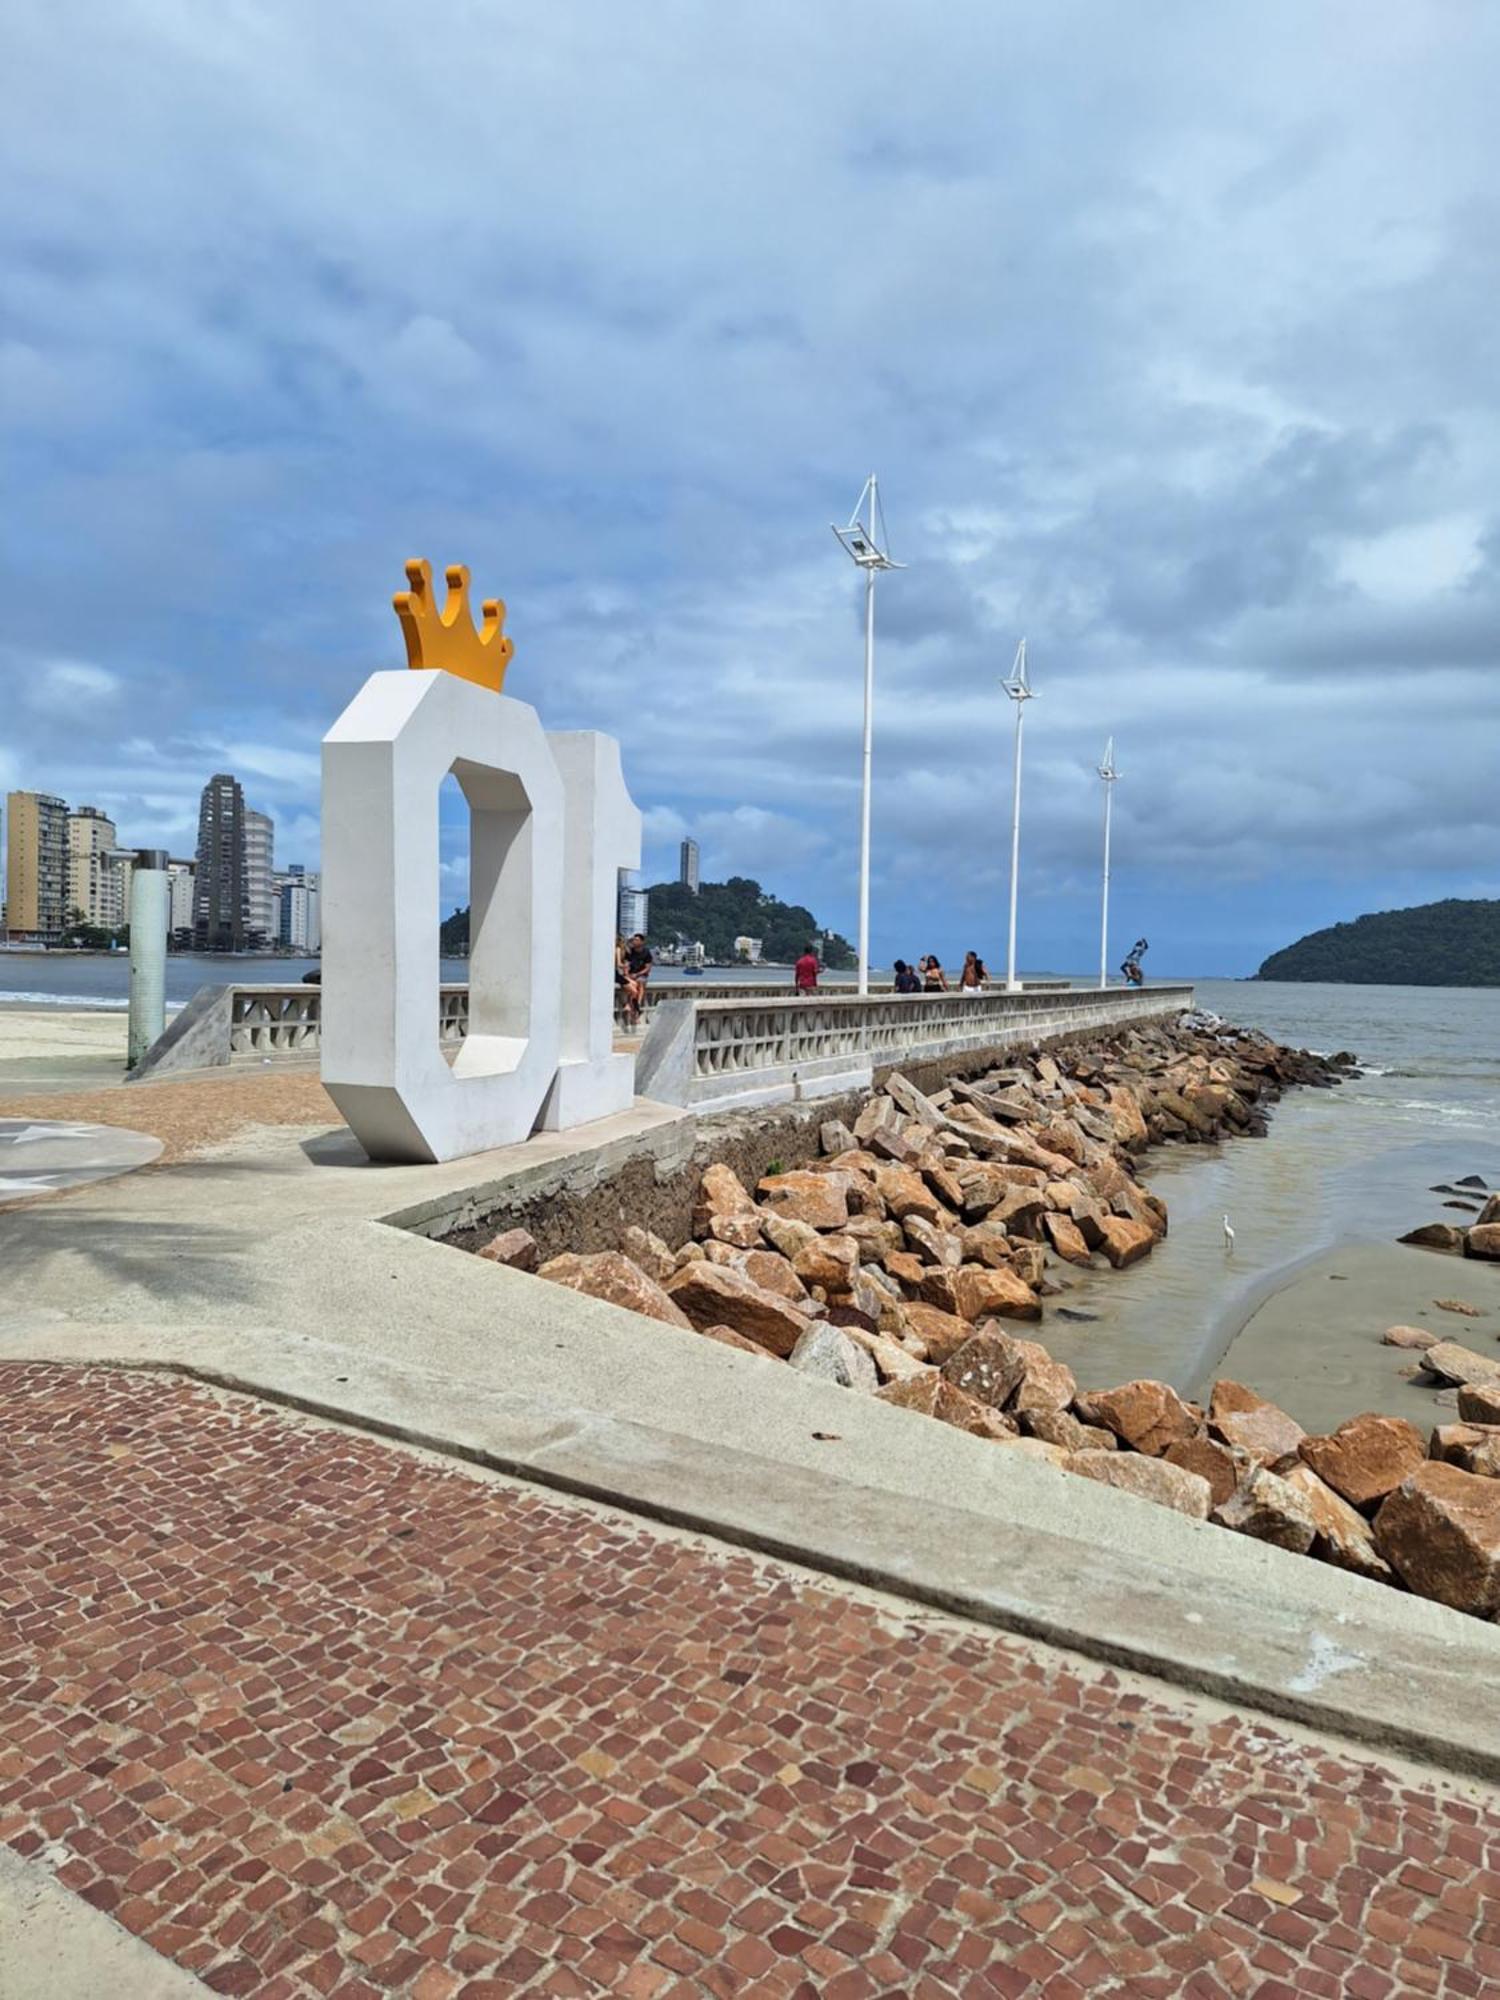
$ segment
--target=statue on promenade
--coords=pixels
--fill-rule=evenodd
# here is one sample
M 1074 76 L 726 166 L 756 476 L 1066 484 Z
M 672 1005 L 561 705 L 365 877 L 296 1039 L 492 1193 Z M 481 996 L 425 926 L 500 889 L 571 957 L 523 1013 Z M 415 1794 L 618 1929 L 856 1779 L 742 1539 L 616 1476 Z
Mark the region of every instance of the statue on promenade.
M 372 1160 L 443 1161 L 514 1143 L 538 1129 L 560 1130 L 629 1108 L 634 1092 L 634 1058 L 613 1052 L 613 955 L 617 870 L 639 866 L 641 817 L 625 786 L 617 741 L 593 731 L 547 732 L 532 707 L 502 692 L 513 651 L 502 600 L 485 600 L 478 631 L 469 610 L 467 568 L 448 567 L 446 600 L 439 610 L 428 563 L 414 560 L 393 603 L 406 641 L 407 667 L 373 673 L 323 740 L 322 1076 L 325 1086 Z M 468 1033 L 450 1066 L 439 1039 L 438 790 L 451 771 L 470 808 L 470 973 Z

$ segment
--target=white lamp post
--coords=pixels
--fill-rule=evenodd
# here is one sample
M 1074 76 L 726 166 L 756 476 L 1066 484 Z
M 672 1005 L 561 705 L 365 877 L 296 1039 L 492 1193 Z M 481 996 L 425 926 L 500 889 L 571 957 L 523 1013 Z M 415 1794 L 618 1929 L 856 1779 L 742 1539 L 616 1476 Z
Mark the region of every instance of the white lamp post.
M 1026 657 L 1026 641 L 1023 636 L 1018 646 L 1010 677 L 1001 682 L 1004 690 L 1015 704 L 1014 784 L 1008 945 L 1006 990 L 1013 993 L 1021 990 L 1016 968 L 1016 939 L 1020 827 L 1023 729 L 1025 703 L 1037 693 L 1029 684 Z
M 868 994 L 869 954 L 869 896 L 873 706 L 875 577 L 879 570 L 905 567 L 891 559 L 881 544 L 886 538 L 886 528 L 879 502 L 876 476 L 872 474 L 863 488 L 847 526 L 833 525 L 833 531 L 856 564 L 864 571 L 866 582 L 865 657 L 858 949 L 858 994 Z
M 1100 966 L 1099 988 L 1102 992 L 1108 986 L 1108 928 L 1110 873 L 1112 801 L 1113 787 L 1119 775 L 1114 763 L 1114 740 L 1111 736 L 1098 770 L 1104 789 L 1104 823 Z

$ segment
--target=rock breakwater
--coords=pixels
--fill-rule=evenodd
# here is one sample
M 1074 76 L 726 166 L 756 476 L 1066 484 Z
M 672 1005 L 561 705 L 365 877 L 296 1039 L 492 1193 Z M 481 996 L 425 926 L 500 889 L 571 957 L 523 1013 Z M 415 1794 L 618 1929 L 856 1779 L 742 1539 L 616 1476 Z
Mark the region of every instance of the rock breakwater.
M 1142 1181 L 1141 1160 L 1151 1146 L 1263 1135 L 1267 1111 L 1286 1085 L 1333 1085 L 1354 1068 L 1353 1057 L 1321 1058 L 1192 1017 L 1034 1054 L 928 1092 L 893 1072 L 848 1121 L 830 1120 L 820 1131 L 822 1156 L 792 1171 L 771 1171 L 750 1188 L 722 1161 L 702 1171 L 688 1240 L 675 1246 L 639 1226 L 623 1226 L 617 1250 L 552 1257 L 537 1273 L 694 1334 L 766 1357 L 1187 1514 L 1486 1617 L 1500 1613 L 1500 1417 L 1490 1423 L 1489 1384 L 1470 1376 L 1471 1405 L 1427 1439 L 1405 1420 L 1364 1414 L 1317 1438 L 1246 1384 L 1221 1379 L 1202 1405 L 1154 1379 L 1087 1388 L 1035 1336 L 1073 1268 L 1127 1268 L 1150 1256 L 1168 1230 L 1167 1209 Z M 535 1243 L 513 1228 L 488 1247 L 497 1261 L 534 1266 Z

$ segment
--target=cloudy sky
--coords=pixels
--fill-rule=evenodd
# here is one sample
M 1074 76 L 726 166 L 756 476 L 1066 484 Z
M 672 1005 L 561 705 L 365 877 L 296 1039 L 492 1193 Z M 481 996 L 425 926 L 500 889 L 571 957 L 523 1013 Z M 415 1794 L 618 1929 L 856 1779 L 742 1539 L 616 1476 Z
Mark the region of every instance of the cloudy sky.
M 318 859 L 317 739 L 369 670 L 404 660 L 389 601 L 409 554 L 470 563 L 477 595 L 505 595 L 517 651 L 508 686 L 554 725 L 616 732 L 648 830 L 648 877 L 675 872 L 677 839 L 697 835 L 707 878 L 745 872 L 853 934 L 862 656 L 859 581 L 828 530 L 877 469 L 901 572 L 880 585 L 874 954 L 1003 955 L 1012 722 L 998 684 L 1024 631 L 1040 699 L 1028 711 L 1022 962 L 1085 969 L 1096 954 L 1101 749 L 1117 737 L 1116 953 L 1145 931 L 1154 972 L 1240 973 L 1304 930 L 1370 909 L 1500 889 L 1500 433 L 1495 408 L 1500 149 L 1493 109 L 1500 15 L 1482 0 L 1173 0 L 752 5 L 238 0 L 23 0 L 8 13 L 0 384 L 7 450 L 0 669 L 0 779 L 110 808 L 127 840 L 189 850 L 202 780 L 228 767 L 278 820 L 278 861 Z

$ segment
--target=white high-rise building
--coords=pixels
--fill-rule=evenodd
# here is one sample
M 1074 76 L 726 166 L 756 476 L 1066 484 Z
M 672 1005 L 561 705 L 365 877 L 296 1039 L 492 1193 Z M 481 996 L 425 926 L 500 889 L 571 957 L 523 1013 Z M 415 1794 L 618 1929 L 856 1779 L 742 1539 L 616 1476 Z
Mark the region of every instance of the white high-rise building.
M 276 942 L 279 926 L 274 879 L 274 822 L 268 814 L 247 808 L 244 813 L 245 873 L 248 930 L 251 943 L 270 944 Z
M 638 932 L 644 935 L 648 929 L 649 907 L 648 893 L 640 886 L 638 871 L 621 869 L 618 873 L 617 922 L 619 935 L 628 938 Z
M 294 864 L 277 876 L 278 916 L 277 940 L 284 948 L 311 953 L 319 952 L 321 944 L 320 906 L 320 876 L 309 872 L 301 864 Z
M 129 919 L 129 881 L 134 862 L 134 853 L 118 850 L 116 826 L 99 808 L 85 805 L 68 814 L 69 869 L 68 911 L 79 910 L 83 922 L 106 929 L 120 929 Z
M 182 948 L 190 948 L 193 942 L 195 878 L 195 864 L 191 861 L 180 859 L 168 859 L 168 941 Z

